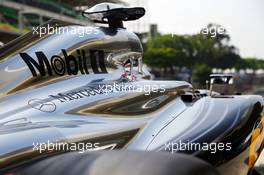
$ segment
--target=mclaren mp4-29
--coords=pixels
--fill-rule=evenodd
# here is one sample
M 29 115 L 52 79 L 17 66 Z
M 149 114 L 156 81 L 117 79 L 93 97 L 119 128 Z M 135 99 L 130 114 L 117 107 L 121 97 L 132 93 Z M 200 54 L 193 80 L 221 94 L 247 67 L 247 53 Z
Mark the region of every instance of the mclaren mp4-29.
M 4 174 L 82 174 L 97 175 L 102 174 L 123 175 L 214 174 L 235 174 L 240 175 L 254 173 L 254 165 L 258 158 L 263 147 L 263 127 L 264 121 L 262 117 L 263 103 L 263 97 L 256 95 L 244 95 L 234 92 L 232 83 L 233 79 L 232 75 L 223 75 L 217 74 L 209 76 L 208 89 L 195 89 L 190 83 L 183 81 L 160 81 L 152 80 L 148 69 L 143 63 L 143 48 L 139 38 L 136 34 L 125 29 L 122 22 L 140 19 L 145 13 L 145 9 L 140 7 L 128 8 L 116 4 L 101 3 L 83 12 L 84 17 L 88 17 L 86 26 L 53 20 L 10 42 L 0 48 L 0 171 Z

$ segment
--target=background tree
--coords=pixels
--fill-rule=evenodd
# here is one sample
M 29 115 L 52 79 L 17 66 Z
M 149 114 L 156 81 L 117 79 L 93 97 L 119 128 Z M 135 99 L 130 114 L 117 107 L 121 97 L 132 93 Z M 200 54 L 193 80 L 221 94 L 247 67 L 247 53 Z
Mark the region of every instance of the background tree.
M 261 68 L 264 68 L 264 61 L 252 58 L 248 59 L 242 59 L 238 53 L 238 49 L 234 46 L 230 44 L 230 37 L 227 31 L 221 25 L 215 24 L 208 24 L 206 28 L 202 29 L 199 34 L 191 35 L 161 35 L 156 37 L 149 40 L 146 45 L 146 49 L 144 57 L 145 59 L 145 63 L 152 67 L 164 68 L 165 70 L 169 69 L 171 70 L 175 67 L 186 67 L 192 70 L 193 74 L 193 81 L 201 85 L 205 83 L 206 77 L 208 78 L 212 68 L 216 68 L 225 69 L 234 67 L 238 69 L 243 69 L 250 68 L 254 70 Z

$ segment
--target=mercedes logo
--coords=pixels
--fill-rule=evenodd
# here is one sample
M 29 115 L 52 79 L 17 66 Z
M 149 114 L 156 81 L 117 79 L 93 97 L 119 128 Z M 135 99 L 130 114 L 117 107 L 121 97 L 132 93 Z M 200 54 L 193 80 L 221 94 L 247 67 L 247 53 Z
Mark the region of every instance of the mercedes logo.
M 55 103 L 48 101 L 37 99 L 33 99 L 28 101 L 28 105 L 35 109 L 39 110 L 43 112 L 48 112 L 50 113 L 55 111 L 56 110 L 56 106 Z

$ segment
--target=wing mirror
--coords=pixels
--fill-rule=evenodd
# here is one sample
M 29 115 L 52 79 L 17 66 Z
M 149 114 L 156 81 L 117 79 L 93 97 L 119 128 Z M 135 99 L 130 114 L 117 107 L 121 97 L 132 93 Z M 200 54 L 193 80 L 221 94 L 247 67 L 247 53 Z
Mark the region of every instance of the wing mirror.
M 141 7 L 127 8 L 119 4 L 109 3 L 102 3 L 94 6 L 88 9 L 83 12 L 83 16 L 87 17 L 94 22 L 97 23 L 109 24 L 109 27 L 118 28 L 123 28 L 123 21 L 127 21 L 136 20 L 140 18 L 145 15 L 145 9 Z
M 213 90 L 214 91 L 221 93 L 219 94 L 228 95 L 234 94 L 234 84 L 233 86 L 234 81 L 233 76 L 228 74 L 211 74 L 210 77 L 210 85 L 209 90 L 210 88 L 210 93 L 211 95 Z

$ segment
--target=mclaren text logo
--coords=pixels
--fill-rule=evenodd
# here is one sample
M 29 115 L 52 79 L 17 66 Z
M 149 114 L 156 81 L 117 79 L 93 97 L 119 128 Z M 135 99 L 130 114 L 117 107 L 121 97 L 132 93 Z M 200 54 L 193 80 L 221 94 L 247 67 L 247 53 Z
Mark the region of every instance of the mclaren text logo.
M 28 101 L 28 105 L 35 109 L 39 110 L 43 112 L 47 112 L 51 113 L 55 111 L 56 110 L 56 106 L 55 103 L 52 102 L 39 99 L 33 99 Z
M 70 55 L 65 51 L 67 50 L 62 49 L 62 55 L 64 56 L 54 55 L 50 57 L 52 58 L 48 59 L 47 57 L 42 51 L 36 52 L 35 53 L 37 59 L 32 58 L 31 56 L 26 53 L 20 53 L 20 55 L 23 60 L 27 65 L 31 72 L 34 77 L 38 76 L 37 70 L 38 71 L 40 76 L 44 76 L 48 75 L 51 76 L 55 75 L 59 76 L 70 75 L 76 75 L 80 73 L 83 74 L 90 74 L 89 70 L 96 74 L 103 73 L 107 73 L 105 62 L 104 57 L 105 59 L 105 55 L 104 51 L 98 50 L 89 50 L 89 51 L 88 55 L 84 50 L 77 50 L 75 56 L 71 55 Z

